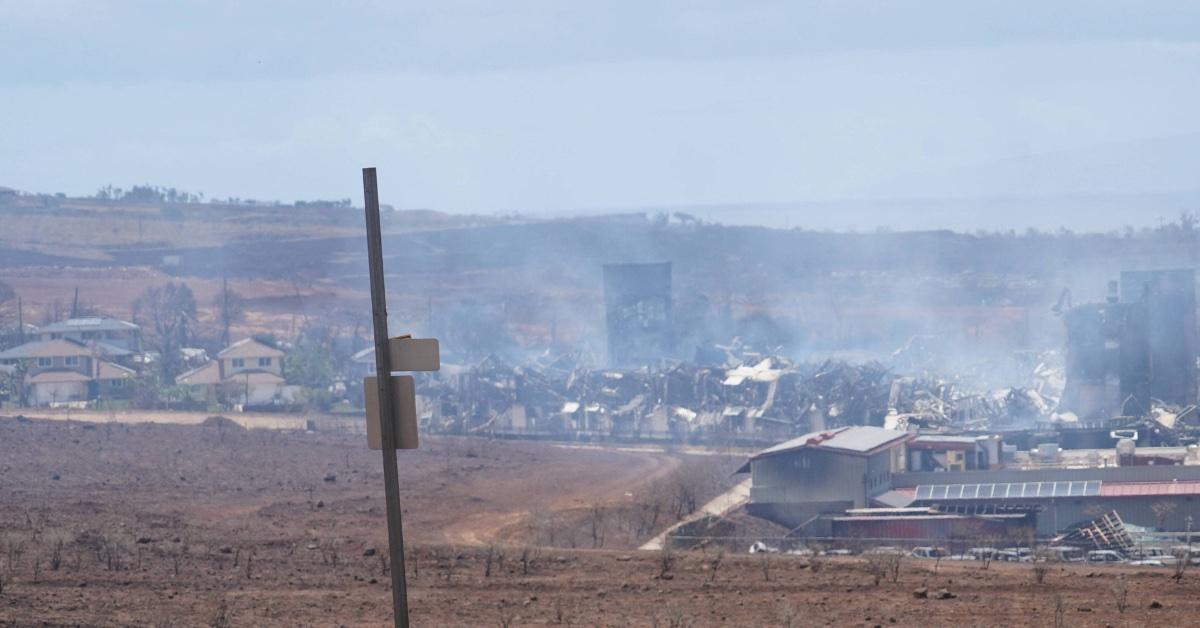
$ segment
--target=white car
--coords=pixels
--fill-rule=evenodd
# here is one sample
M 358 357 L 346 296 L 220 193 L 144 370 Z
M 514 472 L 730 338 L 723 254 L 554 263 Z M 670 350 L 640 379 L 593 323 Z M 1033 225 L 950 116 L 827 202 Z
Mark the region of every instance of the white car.
M 974 548 L 971 548 L 966 551 L 966 555 L 972 559 L 977 560 L 985 560 L 996 559 L 999 549 L 988 547 L 978 547 Z
M 1127 562 L 1127 560 L 1121 553 L 1111 550 L 1092 550 L 1087 553 L 1087 562 L 1091 564 L 1117 564 Z
M 911 555 L 915 558 L 929 559 L 946 558 L 948 554 L 944 549 L 935 547 L 917 547 L 912 550 Z
M 1146 547 L 1130 552 L 1131 564 L 1148 564 L 1150 560 L 1156 562 L 1162 565 L 1173 565 L 1177 563 L 1179 558 L 1163 548 L 1157 547 Z
M 768 547 L 765 543 L 760 541 L 752 543 L 749 549 L 749 554 L 766 553 L 777 553 L 778 549 Z
M 1071 546 L 1056 546 L 1047 548 L 1045 551 L 1048 558 L 1051 562 L 1084 562 L 1086 557 L 1082 549 Z

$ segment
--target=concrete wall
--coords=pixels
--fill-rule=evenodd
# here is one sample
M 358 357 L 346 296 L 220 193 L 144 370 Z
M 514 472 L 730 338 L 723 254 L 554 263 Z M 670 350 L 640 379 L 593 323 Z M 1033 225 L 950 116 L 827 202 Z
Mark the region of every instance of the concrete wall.
M 854 507 L 865 507 L 867 495 L 865 481 L 868 471 L 868 458 L 811 449 L 774 455 L 751 461 L 752 484 L 750 501 L 768 503 L 794 503 L 848 501 Z

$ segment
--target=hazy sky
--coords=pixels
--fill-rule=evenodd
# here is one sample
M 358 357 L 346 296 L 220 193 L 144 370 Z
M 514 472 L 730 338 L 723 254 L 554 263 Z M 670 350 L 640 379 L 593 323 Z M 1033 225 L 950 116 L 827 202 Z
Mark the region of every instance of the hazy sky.
M 379 166 L 384 203 L 458 211 L 531 211 L 751 202 L 786 202 L 871 197 L 1176 191 L 1196 188 L 1195 152 L 1200 145 L 1200 3 L 1102 0 L 1045 2 L 881 1 L 767 2 L 236 2 L 0 0 L 0 184 L 27 190 L 87 194 L 106 184 L 154 183 L 222 196 L 268 199 L 361 198 L 360 166 Z

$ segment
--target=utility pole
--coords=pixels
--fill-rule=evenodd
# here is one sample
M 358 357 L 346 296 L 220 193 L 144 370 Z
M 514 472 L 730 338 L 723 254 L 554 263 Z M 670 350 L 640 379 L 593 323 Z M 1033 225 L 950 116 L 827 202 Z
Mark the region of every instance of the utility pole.
M 395 628 L 408 628 L 409 621 L 401 512 L 398 489 L 397 444 L 394 416 L 392 385 L 392 369 L 389 342 L 377 179 L 376 168 L 363 168 L 363 179 L 371 296 L 379 410 L 381 418 L 381 433 L 392 589 Z

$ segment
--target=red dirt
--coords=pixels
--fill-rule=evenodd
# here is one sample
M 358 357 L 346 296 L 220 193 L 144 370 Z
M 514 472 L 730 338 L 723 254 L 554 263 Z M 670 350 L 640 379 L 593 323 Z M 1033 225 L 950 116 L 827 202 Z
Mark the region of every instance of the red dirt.
M 359 437 L 172 425 L 104 426 L 0 419 L 0 569 L 7 581 L 0 595 L 0 625 L 386 625 L 391 599 L 379 556 L 386 546 L 378 453 L 367 450 Z M 788 556 L 723 555 L 713 576 L 714 552 L 677 552 L 670 579 L 659 579 L 661 553 L 618 549 L 533 548 L 535 519 L 554 519 L 560 543 L 591 546 L 582 512 L 602 503 L 612 512 L 605 547 L 627 548 L 639 540 L 618 525 L 621 504 L 645 490 L 647 482 L 714 458 L 658 453 L 568 449 L 545 443 L 430 438 L 421 450 L 401 453 L 400 464 L 414 626 L 581 625 L 628 626 L 821 625 L 1054 625 L 1056 599 L 1061 599 L 1065 625 L 1189 625 L 1199 608 L 1200 576 L 1188 575 L 1177 585 L 1167 569 L 1056 567 L 1042 585 L 1035 585 L 1029 566 L 962 564 L 904 562 L 899 581 L 874 585 L 865 563 L 855 559 L 819 560 Z M 955 599 L 914 599 L 917 586 L 949 589 Z M 1113 591 L 1126 587 L 1130 607 L 1119 613 Z M 495 554 L 490 576 L 485 576 L 488 552 Z M 1164 608 L 1147 608 L 1153 598 Z

